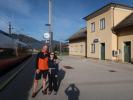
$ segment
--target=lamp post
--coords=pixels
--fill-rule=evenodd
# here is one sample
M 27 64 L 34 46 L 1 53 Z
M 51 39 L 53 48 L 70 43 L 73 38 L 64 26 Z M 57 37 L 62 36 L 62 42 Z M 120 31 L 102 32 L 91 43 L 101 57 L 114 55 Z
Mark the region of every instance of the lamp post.
M 50 36 L 49 39 L 49 48 L 52 53 L 53 49 L 52 45 L 53 41 L 53 37 L 52 26 L 52 0 L 49 0 L 49 18 L 48 16 L 49 20 L 48 18 L 48 24 L 45 25 L 48 26 L 48 32 Z
M 49 41 L 49 49 L 51 52 L 53 51 L 53 48 L 52 48 L 52 42 L 53 42 L 53 33 L 51 29 L 51 24 L 46 24 L 46 26 L 48 26 L 48 33 L 44 33 L 44 37 L 46 39 L 46 41 Z M 47 36 L 45 36 L 47 34 Z M 49 35 L 48 35 L 49 34 Z M 48 36 L 48 37 L 47 37 Z

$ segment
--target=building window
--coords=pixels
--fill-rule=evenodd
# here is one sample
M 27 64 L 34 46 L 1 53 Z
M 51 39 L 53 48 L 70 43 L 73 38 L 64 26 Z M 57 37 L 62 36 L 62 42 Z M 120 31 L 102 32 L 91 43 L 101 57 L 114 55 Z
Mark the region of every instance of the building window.
M 95 53 L 95 44 L 93 42 L 91 45 L 91 53 Z
M 91 24 L 91 32 L 95 32 L 95 22 L 94 22 L 92 23 Z
M 105 18 L 101 18 L 103 19 L 100 19 L 100 30 L 101 30 L 105 29 Z

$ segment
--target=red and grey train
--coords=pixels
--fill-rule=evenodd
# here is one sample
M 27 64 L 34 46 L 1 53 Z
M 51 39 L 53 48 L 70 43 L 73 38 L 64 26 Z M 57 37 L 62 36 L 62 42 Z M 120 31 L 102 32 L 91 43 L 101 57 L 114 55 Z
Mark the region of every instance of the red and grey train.
M 32 52 L 32 48 L 28 45 L 24 43 L 19 41 L 20 40 L 14 39 L 10 36 L 10 35 L 5 32 L 0 30 L 0 74 L 3 73 L 3 72 L 8 70 L 12 68 L 17 64 L 21 62 L 25 59 L 29 57 L 30 55 L 31 57 Z

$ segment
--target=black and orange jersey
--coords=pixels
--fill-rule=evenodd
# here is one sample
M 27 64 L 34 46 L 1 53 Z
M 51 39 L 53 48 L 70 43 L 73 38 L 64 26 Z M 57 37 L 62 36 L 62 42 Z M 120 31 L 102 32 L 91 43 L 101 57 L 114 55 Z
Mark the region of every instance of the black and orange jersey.
M 43 70 L 48 70 L 48 60 L 49 54 L 47 53 L 44 54 L 43 52 L 39 52 L 36 59 L 36 69 Z

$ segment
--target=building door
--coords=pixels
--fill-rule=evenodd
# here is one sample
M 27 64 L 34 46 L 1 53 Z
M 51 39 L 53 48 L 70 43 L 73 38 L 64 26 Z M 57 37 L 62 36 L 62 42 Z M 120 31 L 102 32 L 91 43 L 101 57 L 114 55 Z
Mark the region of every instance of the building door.
M 105 60 L 105 43 L 101 43 L 101 60 Z
M 124 61 L 127 62 L 131 62 L 131 42 L 125 42 L 124 45 Z

